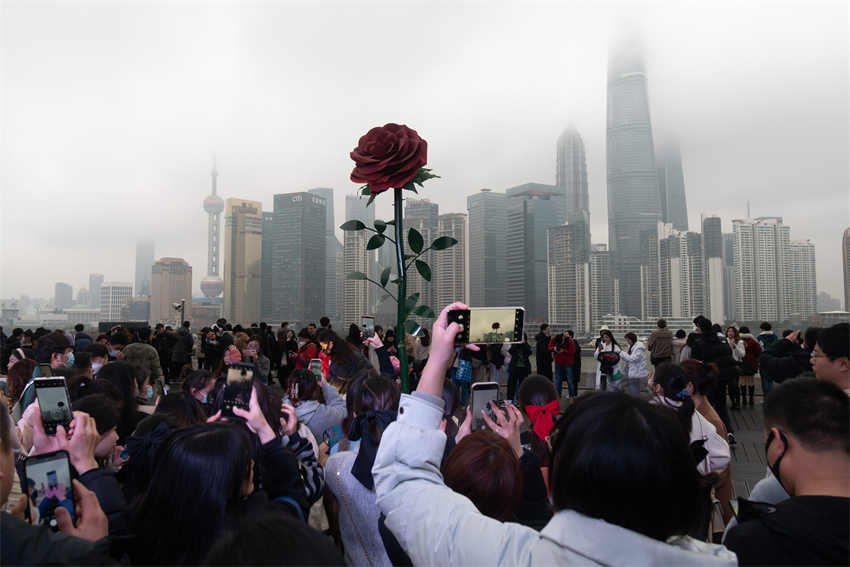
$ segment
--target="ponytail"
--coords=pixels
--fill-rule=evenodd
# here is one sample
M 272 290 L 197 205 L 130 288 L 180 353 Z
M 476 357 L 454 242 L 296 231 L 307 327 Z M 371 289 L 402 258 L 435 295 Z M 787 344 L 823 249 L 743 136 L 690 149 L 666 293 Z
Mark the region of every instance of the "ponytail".
M 691 420 L 695 410 L 695 406 L 687 387 L 688 383 L 691 381 L 683 367 L 678 364 L 667 362 L 657 366 L 654 381 L 663 388 L 665 398 L 680 404 L 676 409 L 679 419 L 686 431 L 690 432 L 691 428 Z

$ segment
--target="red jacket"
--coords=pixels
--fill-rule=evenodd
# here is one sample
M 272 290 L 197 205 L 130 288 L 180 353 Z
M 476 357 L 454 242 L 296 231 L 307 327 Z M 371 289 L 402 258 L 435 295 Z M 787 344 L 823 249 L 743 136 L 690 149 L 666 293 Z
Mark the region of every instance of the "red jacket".
M 558 337 L 557 336 L 551 338 L 548 349 L 549 351 L 554 353 L 554 361 L 556 365 L 567 366 L 572 366 L 574 362 L 576 347 L 574 340 L 569 337 L 565 337 L 565 342 L 558 345 L 557 350 L 555 342 Z
M 298 350 L 295 360 L 295 369 L 306 369 L 308 366 L 311 359 L 318 358 L 318 350 L 315 343 L 309 342 Z

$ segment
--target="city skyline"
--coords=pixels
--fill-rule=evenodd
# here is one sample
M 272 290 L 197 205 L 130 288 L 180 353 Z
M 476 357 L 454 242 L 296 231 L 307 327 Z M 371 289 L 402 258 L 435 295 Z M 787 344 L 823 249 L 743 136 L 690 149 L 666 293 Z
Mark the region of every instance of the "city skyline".
M 396 120 L 413 126 L 429 141 L 429 165 L 442 176 L 421 193 L 447 212 L 466 212 L 465 199 L 485 186 L 500 192 L 524 182 L 553 184 L 553 143 L 571 122 L 585 141 L 592 241 L 603 244 L 607 230 L 605 124 L 605 81 L 608 52 L 620 34 L 611 7 L 518 10 L 506 6 L 465 14 L 439 31 L 441 43 L 425 42 L 411 56 L 422 61 L 423 85 L 399 74 L 400 65 L 381 66 L 395 71 L 368 71 L 369 83 L 380 87 L 342 95 L 321 92 L 326 79 L 362 84 L 335 56 L 334 42 L 280 63 L 281 71 L 265 75 L 262 83 L 246 71 L 268 69 L 281 51 L 270 39 L 267 25 L 290 16 L 302 24 L 282 46 L 289 50 L 321 20 L 322 10 L 241 10 L 231 6 L 202 11 L 142 5 L 92 9 L 82 20 L 71 4 L 48 14 L 43 8 L 12 1 L 3 4 L 9 27 L 4 108 L 8 126 L 0 150 L 7 173 L 3 180 L 3 265 L 23 265 L 31 255 L 45 259 L 39 278 L 25 270 L 5 270 L 0 282 L 0 297 L 48 297 L 57 281 L 84 288 L 89 273 L 103 272 L 107 281 L 133 281 L 134 242 L 154 236 L 159 256 L 183 257 L 199 271 L 206 265 L 206 217 L 197 204 L 208 193 L 210 153 L 218 155 L 221 196 L 259 200 L 268 211 L 274 194 L 332 186 L 337 210 L 355 188 L 348 181 L 350 149 L 370 126 Z M 687 192 L 688 220 L 692 230 L 706 211 L 719 215 L 726 234 L 751 200 L 753 216 L 783 216 L 796 236 L 816 243 L 818 289 L 842 296 L 841 234 L 846 224 L 847 84 L 846 23 L 827 5 L 809 9 L 735 7 L 736 18 L 730 23 L 724 9 L 677 6 L 667 2 L 636 17 L 647 45 L 650 109 L 657 148 L 670 138 L 679 140 Z M 119 58 L 140 46 L 134 34 L 88 46 L 74 41 L 120 18 L 131 17 L 143 38 L 162 13 L 174 17 L 163 38 L 167 49 L 153 52 L 140 68 Z M 211 31 L 192 48 L 174 31 L 200 14 Z M 518 23 L 515 42 L 474 29 L 462 35 L 469 18 L 486 21 L 496 31 Z M 512 79 L 503 96 L 484 101 L 477 95 L 507 73 Z M 189 69 L 164 99 L 158 92 L 173 69 Z M 15 211 L 38 211 L 45 229 L 33 231 Z M 414 13 L 439 22 L 447 9 L 440 7 Z M 727 40 L 718 45 L 710 31 L 722 22 Z M 376 201 L 378 218 L 390 217 L 387 198 Z M 117 64 L 118 91 L 102 81 Z M 402 18 L 403 8 L 387 9 L 387 22 Z M 244 94 L 228 86 L 232 75 L 244 83 Z M 87 83 L 106 88 L 106 105 Z M 75 62 L 64 70 L 57 49 Z M 350 32 L 331 22 L 343 42 Z M 362 22 L 354 7 L 346 23 Z M 469 63 L 481 60 L 479 72 L 469 73 Z M 533 76 L 537 90 L 519 86 Z M 283 89 L 293 77 L 304 86 Z M 37 73 L 29 73 L 34 61 L 44 62 Z M 85 131 L 110 135 L 74 137 Z M 452 102 L 442 102 L 444 92 L 452 92 Z

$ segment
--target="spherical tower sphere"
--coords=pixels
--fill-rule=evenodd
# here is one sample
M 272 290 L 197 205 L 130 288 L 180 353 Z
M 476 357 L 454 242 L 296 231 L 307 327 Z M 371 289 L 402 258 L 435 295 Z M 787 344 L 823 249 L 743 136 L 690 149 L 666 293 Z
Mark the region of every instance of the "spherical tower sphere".
M 206 297 L 213 298 L 220 296 L 224 290 L 224 281 L 220 278 L 212 276 L 208 276 L 202 280 L 200 286 L 202 291 Z
M 221 213 L 224 208 L 224 202 L 219 196 L 215 195 L 209 195 L 204 201 L 204 210 L 208 213 Z

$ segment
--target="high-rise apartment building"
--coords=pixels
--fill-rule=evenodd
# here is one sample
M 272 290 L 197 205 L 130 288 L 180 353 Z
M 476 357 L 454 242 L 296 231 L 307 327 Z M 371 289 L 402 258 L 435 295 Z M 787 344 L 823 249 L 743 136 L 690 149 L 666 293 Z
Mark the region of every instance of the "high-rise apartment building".
M 100 303 L 101 295 L 100 291 L 104 280 L 103 274 L 89 274 L 89 288 L 90 306 L 93 308 L 100 309 Z
M 551 227 L 547 230 L 548 243 L 548 324 L 568 328 L 580 335 L 588 334 L 591 330 L 591 289 L 590 260 L 588 252 L 589 245 L 586 241 L 587 231 L 582 221 L 570 224 Z
M 152 267 L 154 263 L 154 242 L 147 240 L 136 243 L 135 276 L 135 284 L 136 296 L 143 297 L 151 297 L 152 293 Z
M 659 190 L 659 196 L 662 209 L 662 222 L 671 224 L 676 231 L 687 232 L 688 228 L 687 206 L 685 192 L 684 178 L 680 153 L 678 145 L 668 145 L 659 151 L 657 156 L 657 171 Z
M 91 302 L 90 294 L 86 288 L 80 288 L 77 293 L 77 299 L 76 304 L 82 306 L 90 306 Z
M 343 281 L 343 323 L 345 328 L 352 323 L 360 324 L 362 315 L 371 315 L 375 305 L 375 293 L 374 284 L 367 281 L 346 279 L 346 275 L 352 272 L 360 272 L 365 274 L 373 280 L 380 276 L 377 272 L 377 264 L 374 258 L 374 251 L 366 251 L 366 244 L 373 233 L 364 230 L 360 231 L 345 231 L 343 246 L 343 268 L 342 273 Z M 375 207 L 366 207 L 367 200 L 355 195 L 346 195 L 346 201 L 345 220 L 359 220 L 368 226 L 373 226 L 375 218 Z
M 325 240 L 326 244 L 325 293 L 325 299 L 326 303 L 324 313 L 333 321 L 339 320 L 340 315 L 338 310 L 337 295 L 337 275 L 336 252 L 338 244 L 335 234 L 336 226 L 335 222 L 333 188 L 315 188 L 308 191 L 325 199 L 326 205 L 326 235 Z
M 496 193 L 489 189 L 484 189 L 467 197 L 469 232 L 469 305 L 473 307 L 502 306 L 506 305 L 505 283 L 506 273 L 506 239 L 507 209 L 506 196 L 502 193 Z
M 790 269 L 788 277 L 791 294 L 791 306 L 787 317 L 794 317 L 806 320 L 818 313 L 817 306 L 817 292 L 815 246 L 810 240 L 790 242 L 789 249 L 790 258 L 789 265 Z
M 425 248 L 437 237 L 439 212 L 438 204 L 425 199 L 409 199 L 405 201 L 404 216 L 405 239 L 410 228 L 414 228 L 422 234 Z M 432 282 L 428 282 L 420 275 L 415 266 L 412 266 L 407 275 L 407 283 L 406 290 L 408 297 L 416 292 L 420 294 L 418 304 L 433 307 L 436 299 L 435 287 Z M 420 259 L 433 268 L 435 256 L 441 254 L 428 251 Z M 407 241 L 406 247 L 407 253 L 413 253 Z M 385 248 L 391 248 L 387 244 Z
M 610 255 L 606 244 L 592 244 L 590 253 L 591 313 L 591 322 L 593 329 L 598 328 L 603 316 L 619 313 L 619 296 L 617 283 L 612 277 L 610 266 Z
M 132 283 L 127 283 L 107 282 L 99 286 L 100 292 L 100 322 L 116 322 L 121 320 L 122 310 L 128 303 L 132 295 Z
M 164 257 L 154 263 L 152 269 L 150 312 L 151 321 L 158 323 L 176 322 L 180 320 L 180 314 L 171 305 L 185 300 L 185 312 L 188 317 L 191 309 L 192 295 L 192 268 L 183 258 Z
M 737 316 L 735 309 L 735 280 L 734 249 L 735 235 L 732 233 L 723 233 L 723 240 L 724 304 L 724 312 L 728 320 L 736 320 Z
M 719 216 L 707 216 L 702 218 L 702 238 L 705 255 L 706 287 L 707 311 L 705 315 L 714 322 L 721 324 L 731 317 L 725 311 L 724 261 L 722 224 Z
M 467 215 L 462 213 L 452 213 L 439 215 L 438 222 L 437 237 L 447 236 L 457 240 L 457 244 L 449 249 L 437 251 L 431 264 L 432 270 L 432 286 L 434 290 L 435 298 L 431 306 L 437 315 L 445 306 L 455 301 L 466 301 Z
M 791 295 L 788 291 L 790 228 L 782 223 L 782 217 L 762 217 L 754 219 L 733 219 L 735 278 L 736 282 L 735 303 L 736 319 L 744 321 L 752 321 L 763 320 L 776 322 L 784 320 L 789 313 Z
M 630 44 L 609 59 L 607 94 L 607 194 L 609 225 L 609 241 L 612 275 L 619 283 L 620 306 L 623 315 L 639 316 L 641 312 L 641 283 L 642 247 L 662 217 L 647 90 L 647 79 L 639 48 Z
M 646 262 L 642 268 L 641 280 L 642 292 L 642 318 L 646 319 L 656 317 L 686 318 L 710 312 L 707 290 L 706 276 L 707 272 L 702 235 L 694 232 L 681 232 L 674 229 L 671 224 L 659 222 L 656 230 L 647 239 Z
M 548 315 L 548 258 L 547 228 L 564 224 L 565 198 L 556 186 L 533 183 L 529 183 L 506 190 L 507 203 L 505 243 L 505 304 L 523 306 L 526 310 L 525 317 L 527 321 L 543 321 Z
M 263 211 L 263 226 L 261 250 L 261 281 L 260 318 L 264 320 L 273 318 L 272 275 L 273 244 L 275 236 L 274 225 L 276 215 L 272 212 L 267 212 Z
M 263 227 L 262 202 L 231 198 L 225 202 L 224 299 L 223 317 L 235 324 L 249 325 L 260 320 L 261 286 L 262 231 Z
M 326 217 L 326 200 L 321 196 L 306 192 L 275 195 L 272 252 L 272 288 L 273 320 L 295 321 L 302 324 L 316 321 L 325 314 L 326 266 Z
M 844 281 L 844 311 L 850 311 L 850 226 L 844 230 L 842 241 L 842 257 Z
M 66 283 L 59 282 L 55 284 L 54 302 L 56 309 L 60 310 L 68 308 L 73 305 L 73 289 L 71 285 Z

